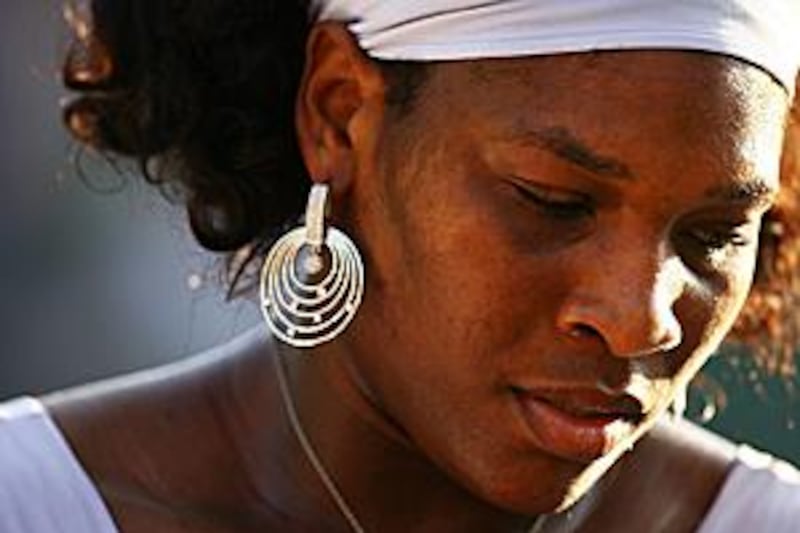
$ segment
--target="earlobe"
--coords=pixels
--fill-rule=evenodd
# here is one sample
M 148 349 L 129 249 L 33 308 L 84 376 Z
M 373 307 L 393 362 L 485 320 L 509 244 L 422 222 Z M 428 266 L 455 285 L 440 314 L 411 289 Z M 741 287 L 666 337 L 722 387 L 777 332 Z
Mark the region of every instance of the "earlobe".
M 296 123 L 299 144 L 308 172 L 315 182 L 329 182 L 334 194 L 347 188 L 352 178 L 358 147 L 353 135 L 353 124 L 357 116 L 367 108 L 366 104 L 370 99 L 383 94 L 383 79 L 378 69 L 361 50 L 354 38 L 343 25 L 336 23 L 321 23 L 312 28 L 308 38 L 305 69 L 298 93 L 296 112 Z

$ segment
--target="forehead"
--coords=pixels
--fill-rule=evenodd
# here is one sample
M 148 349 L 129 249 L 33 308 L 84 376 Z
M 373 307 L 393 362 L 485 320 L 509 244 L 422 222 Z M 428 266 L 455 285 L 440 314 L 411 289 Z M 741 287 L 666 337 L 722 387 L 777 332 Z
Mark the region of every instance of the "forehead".
M 566 132 L 639 170 L 658 165 L 674 172 L 676 158 L 690 158 L 694 169 L 705 163 L 716 165 L 721 172 L 744 164 L 760 175 L 777 175 L 779 153 L 788 105 L 787 93 L 773 78 L 758 68 L 735 59 L 714 54 L 680 51 L 618 51 L 444 64 L 434 70 L 422 105 L 445 119 L 451 129 L 468 129 L 478 137 L 488 140 L 523 137 L 530 131 Z
M 488 112 L 502 113 L 510 107 L 524 104 L 525 108 L 541 112 L 566 106 L 571 108 L 602 113 L 605 104 L 643 105 L 647 103 L 678 104 L 678 108 L 694 115 L 712 113 L 725 114 L 729 120 L 738 120 L 753 112 L 785 111 L 788 106 L 786 92 L 772 77 L 759 68 L 733 58 L 703 52 L 658 50 L 654 51 L 607 51 L 509 59 L 443 63 L 434 72 L 433 81 L 439 88 Z M 648 108 L 651 114 L 658 109 Z

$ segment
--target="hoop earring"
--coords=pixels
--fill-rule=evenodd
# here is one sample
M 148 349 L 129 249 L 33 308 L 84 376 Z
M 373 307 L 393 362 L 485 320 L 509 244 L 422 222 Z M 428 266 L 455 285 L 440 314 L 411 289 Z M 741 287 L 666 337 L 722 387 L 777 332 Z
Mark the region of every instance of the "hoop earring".
M 294 229 L 283 236 L 272 246 L 263 264 L 260 279 L 260 298 L 262 313 L 269 329 L 281 341 L 295 348 L 311 348 L 334 339 L 351 323 L 359 307 L 364 293 L 364 271 L 363 262 L 357 248 L 350 238 L 336 228 L 324 226 L 329 188 L 328 184 L 314 184 L 310 192 L 303 226 Z

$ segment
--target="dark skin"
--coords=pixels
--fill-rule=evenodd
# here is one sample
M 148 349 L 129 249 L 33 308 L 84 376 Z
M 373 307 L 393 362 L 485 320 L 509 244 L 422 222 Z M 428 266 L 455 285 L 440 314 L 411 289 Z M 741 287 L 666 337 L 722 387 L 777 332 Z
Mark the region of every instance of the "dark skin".
M 593 494 L 576 505 L 582 518 L 551 520 L 552 530 L 599 531 L 693 531 L 710 505 L 731 459 L 731 447 L 695 429 L 654 428 L 676 391 L 683 387 L 721 342 L 742 305 L 752 277 L 760 218 L 778 192 L 778 164 L 787 99 L 781 88 L 762 71 L 730 59 L 688 52 L 626 52 L 436 65 L 412 111 L 400 118 L 385 106 L 386 81 L 340 26 L 326 23 L 311 33 L 307 71 L 296 108 L 300 143 L 310 175 L 332 184 L 334 223 L 352 235 L 364 254 L 368 277 L 365 300 L 356 320 L 342 337 L 307 354 L 297 354 L 260 334 L 221 350 L 214 358 L 94 389 L 52 396 L 46 402 L 125 531 L 348 531 L 289 429 L 276 387 L 272 358 L 284 357 L 303 425 L 367 531 L 525 531 L 533 516 L 566 508 L 591 490 Z M 522 422 L 517 397 L 524 394 L 598 395 L 635 400 L 642 416 L 598 447 L 588 441 L 566 452 Z M 608 473 L 607 469 L 635 442 L 652 429 L 650 435 Z M 633 497 L 642 513 L 629 513 Z
M 113 383 L 104 390 L 71 391 L 47 398 L 48 406 L 96 483 L 122 531 L 177 532 L 349 531 L 294 443 L 274 389 L 274 372 L 263 360 L 274 346 L 260 330 L 191 363 L 191 368 L 184 364 Z M 693 531 L 722 481 L 734 450 L 731 445 L 688 424 L 678 430 L 668 425 L 656 428 L 608 475 L 609 481 L 582 521 L 562 524 L 557 520 L 551 525 L 559 531 Z M 407 520 L 427 520 L 428 530 L 467 531 L 471 529 L 445 516 L 425 517 L 409 510 Z M 660 529 L 652 527 L 655 516 L 670 516 Z M 255 410 L 245 401 L 262 401 L 271 408 Z M 405 498 L 400 476 L 391 486 Z M 634 498 L 641 513 L 630 515 L 629 503 Z M 647 479 L 648 497 L 642 498 L 642 479 Z M 416 502 L 410 499 L 393 507 L 412 507 Z M 668 504 L 680 512 L 664 513 Z M 414 531 L 426 531 L 418 523 Z

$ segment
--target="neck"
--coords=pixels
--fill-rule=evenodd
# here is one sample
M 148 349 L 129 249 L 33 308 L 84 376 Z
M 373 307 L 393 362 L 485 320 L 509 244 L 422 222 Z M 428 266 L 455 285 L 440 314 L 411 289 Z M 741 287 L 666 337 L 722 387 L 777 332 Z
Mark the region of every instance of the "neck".
M 285 347 L 276 351 L 284 359 L 288 385 L 301 425 L 323 466 L 365 531 L 457 531 L 461 532 L 528 531 L 533 519 L 504 512 L 478 499 L 453 482 L 419 452 L 402 431 L 371 399 L 344 363 L 347 359 L 329 347 L 313 355 L 290 353 Z M 318 502 L 326 502 L 319 515 L 329 523 L 332 513 L 339 514 L 343 532 L 349 528 L 321 480 L 319 474 L 306 457 L 295 435 L 290 432 L 281 432 L 279 448 L 290 451 L 297 486 L 313 487 L 313 493 L 306 496 Z

